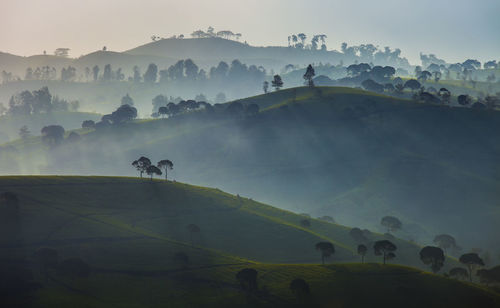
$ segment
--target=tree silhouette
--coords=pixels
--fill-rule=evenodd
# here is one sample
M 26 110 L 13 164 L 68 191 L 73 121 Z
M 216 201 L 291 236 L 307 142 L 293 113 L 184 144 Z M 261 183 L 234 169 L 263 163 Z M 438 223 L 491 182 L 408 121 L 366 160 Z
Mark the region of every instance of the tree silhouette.
M 397 218 L 393 216 L 384 216 L 381 221 L 381 225 L 387 228 L 389 233 L 390 232 L 396 231 L 400 229 L 401 229 L 402 225 L 401 221 Z
M 269 87 L 269 83 L 268 81 L 264 81 L 263 84 L 263 90 L 266 95 L 268 92 Z
M 450 235 L 446 234 L 439 234 L 441 235 L 436 235 L 433 242 L 439 247 L 443 249 L 446 254 L 446 249 L 458 247 L 457 246 L 455 239 L 455 238 Z
M 393 252 L 397 249 L 396 245 L 391 242 L 388 240 L 383 240 L 375 242 L 374 247 L 374 254 L 378 256 L 383 255 L 383 263 L 385 266 L 387 260 L 395 257 L 394 253 Z M 393 254 L 389 256 L 389 253 Z
M 236 278 L 239 282 L 243 290 L 250 292 L 254 292 L 258 290 L 257 282 L 257 278 L 258 272 L 254 269 L 250 268 L 246 268 L 241 270 L 236 274 Z
M 421 88 L 421 83 L 414 79 L 409 79 L 411 80 L 406 81 L 404 85 L 404 88 L 408 88 L 412 90 L 413 91 L 417 90 Z
M 335 249 L 333 244 L 329 242 L 320 242 L 315 245 L 316 250 L 317 250 L 321 251 L 322 263 L 323 264 L 325 264 L 325 258 L 327 258 L 334 254 L 335 253 Z
M 364 263 L 364 259 L 367 252 L 367 247 L 363 244 L 359 244 L 361 245 L 358 245 L 357 251 L 358 253 L 361 257 L 362 263 Z
M 472 272 L 478 267 L 483 266 L 485 265 L 483 260 L 476 254 L 478 253 L 466 253 L 468 254 L 464 254 L 459 258 L 459 262 L 467 266 L 469 271 L 469 276 L 471 283 L 472 281 Z
M 310 87 L 314 87 L 314 83 L 313 79 L 315 75 L 315 73 L 314 69 L 311 64 L 309 64 L 303 77 L 305 80 L 306 84 Z
M 155 83 L 157 79 L 158 68 L 157 68 L 156 64 L 152 63 L 150 63 L 143 77 L 145 83 Z
M 429 246 L 425 246 L 427 247 L 422 248 L 420 252 L 420 258 L 423 263 L 427 265 L 430 265 L 433 272 L 436 273 L 443 267 L 445 259 L 443 250 L 441 248 L 437 247 Z
M 59 125 L 50 125 L 42 128 L 41 132 L 42 134 L 42 142 L 47 145 L 51 147 L 53 147 L 59 145 L 64 138 L 64 135 L 65 131 L 63 127 Z
M 32 135 L 31 134 L 31 133 L 26 125 L 25 125 L 21 127 L 19 131 L 19 135 L 21 138 L 21 139 L 25 140 Z
M 167 171 L 173 169 L 173 164 L 170 160 L 166 159 L 164 160 L 162 160 L 157 163 L 158 168 L 163 169 L 165 173 L 165 180 L 167 180 Z
M 273 78 L 272 82 L 271 83 L 273 88 L 274 86 L 275 90 L 276 91 L 280 90 L 281 87 L 283 87 L 283 82 L 280 75 L 275 75 Z
M 121 105 L 127 105 L 132 106 L 134 105 L 134 101 L 133 100 L 128 93 L 126 95 L 121 98 Z
M 196 224 L 189 224 L 187 227 L 188 232 L 190 233 L 190 237 L 191 245 L 194 246 L 194 234 L 199 234 L 201 230 L 200 229 Z
M 304 302 L 310 294 L 310 288 L 308 284 L 305 280 L 300 278 L 297 278 L 292 281 L 291 282 L 289 287 L 291 291 L 296 297 L 299 302 Z
M 145 173 L 147 169 L 150 165 L 151 167 L 151 162 L 149 158 L 143 156 L 133 162 L 132 161 L 132 166 L 134 166 L 139 172 L 141 178 L 142 178 L 144 171 Z
M 162 171 L 157 167 L 153 165 L 151 165 L 147 167 L 146 172 L 149 176 L 150 174 L 150 178 L 151 182 L 153 178 L 153 175 L 156 175 L 161 176 L 162 175 Z

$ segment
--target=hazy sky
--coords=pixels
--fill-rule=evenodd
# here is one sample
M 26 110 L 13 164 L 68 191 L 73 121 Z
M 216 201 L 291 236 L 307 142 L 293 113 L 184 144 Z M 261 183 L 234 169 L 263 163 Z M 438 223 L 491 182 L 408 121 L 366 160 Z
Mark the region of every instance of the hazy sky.
M 100 49 L 105 45 L 109 50 L 123 51 L 149 42 L 152 34 L 167 37 L 176 34 L 189 35 L 193 30 L 202 29 L 212 26 L 217 30 L 230 30 L 244 34 L 242 38 L 252 45 L 286 45 L 288 34 L 302 32 L 309 35 L 323 33 L 328 35 L 327 44 L 329 49 L 339 49 L 342 42 L 350 44 L 372 43 L 381 47 L 388 46 L 400 48 L 405 56 L 413 63 L 419 62 L 419 52 L 433 53 L 450 61 L 459 61 L 471 56 L 480 60 L 493 59 L 500 60 L 500 0 L 188 0 L 0 0 L 0 51 L 23 55 L 41 54 L 44 49 L 51 54 L 56 47 L 71 47 L 70 56 L 75 57 Z

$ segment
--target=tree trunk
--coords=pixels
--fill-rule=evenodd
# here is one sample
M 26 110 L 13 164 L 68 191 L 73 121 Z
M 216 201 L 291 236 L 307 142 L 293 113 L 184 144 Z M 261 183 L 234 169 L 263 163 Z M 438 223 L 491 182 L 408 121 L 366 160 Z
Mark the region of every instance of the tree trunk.
M 472 282 L 472 266 L 470 265 L 468 265 L 469 270 L 469 274 L 470 282 Z
M 384 251 L 383 256 L 383 263 L 385 266 L 386 262 L 386 254 Z
M 325 257 L 322 253 L 322 263 L 324 266 L 325 262 L 324 261 Z
M 165 180 L 167 180 L 167 169 L 165 169 Z

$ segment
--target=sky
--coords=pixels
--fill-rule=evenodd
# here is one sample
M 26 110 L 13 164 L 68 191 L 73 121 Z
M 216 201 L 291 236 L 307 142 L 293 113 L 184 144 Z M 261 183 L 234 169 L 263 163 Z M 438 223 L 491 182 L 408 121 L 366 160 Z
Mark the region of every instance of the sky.
M 188 36 L 195 30 L 212 26 L 217 30 L 229 30 L 243 35 L 241 39 L 255 46 L 274 45 L 287 45 L 287 35 L 303 32 L 309 35 L 326 33 L 328 49 L 339 49 L 342 41 L 352 45 L 371 43 L 381 47 L 388 46 L 401 49 L 403 54 L 413 64 L 420 64 L 419 52 L 435 54 L 449 62 L 459 62 L 471 57 L 482 61 L 494 59 L 500 60 L 500 0 L 306 0 L 92 0 L 0 0 L 0 51 L 26 56 L 41 53 L 45 50 L 50 54 L 58 47 L 70 48 L 70 57 L 77 57 L 100 49 L 104 46 L 113 51 L 124 51 L 150 42 L 152 34 L 164 37 L 181 34 Z

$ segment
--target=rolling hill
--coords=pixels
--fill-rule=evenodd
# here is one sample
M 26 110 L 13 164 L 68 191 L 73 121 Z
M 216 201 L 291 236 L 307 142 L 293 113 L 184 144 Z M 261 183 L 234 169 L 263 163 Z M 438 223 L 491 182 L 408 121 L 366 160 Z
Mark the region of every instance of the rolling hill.
M 306 301 L 308 307 L 365 307 L 369 304 L 397 307 L 408 305 L 471 307 L 492 307 L 498 303 L 500 296 L 481 287 L 426 273 L 416 269 L 393 265 L 340 263 L 358 261 L 352 252 L 354 244 L 347 234 L 347 229 L 341 226 L 312 219 L 310 229 L 298 224 L 302 216 L 278 209 L 238 196 L 230 195 L 219 190 L 193 186 L 175 182 L 134 178 L 100 177 L 32 177 L 0 177 L 0 190 L 14 192 L 19 198 L 19 228 L 6 231 L 3 224 L 1 241 L 2 253 L 25 257 L 29 268 L 38 269 L 34 253 L 38 248 L 49 247 L 57 250 L 60 262 L 68 258 L 81 257 L 90 267 L 90 274 L 85 277 L 69 276 L 53 269 L 48 270 L 47 279 L 36 269 L 34 278 L 40 285 L 29 298 L 31 307 L 89 307 L 158 307 L 166 305 L 189 307 L 289 307 L 297 304 L 297 300 L 289 288 L 290 281 L 299 277 L 308 281 L 312 295 Z M 234 276 L 242 268 L 252 268 L 258 271 L 258 291 L 251 294 L 244 294 Z M 314 242 L 331 239 L 337 248 L 332 260 L 336 264 L 320 265 L 296 263 L 319 263 L 319 254 L 314 249 Z M 418 247 L 396 239 L 398 247 L 396 262 L 415 262 Z M 186 224 L 197 223 L 201 231 L 192 237 L 186 229 Z M 180 251 L 189 257 L 188 263 L 182 266 L 173 256 Z M 368 253 L 367 260 L 376 263 L 380 258 Z M 380 237 L 374 233 L 373 240 Z
M 384 215 L 397 215 L 405 225 L 399 235 L 429 245 L 436 234 L 447 233 L 454 235 L 465 250 L 478 247 L 496 252 L 498 238 L 486 236 L 498 232 L 499 166 L 498 161 L 499 145 L 495 132 L 499 131 L 499 114 L 495 112 L 415 103 L 349 88 L 314 88 L 294 88 L 240 100 L 242 104 L 259 104 L 261 112 L 253 117 L 236 117 L 218 113 L 212 114 L 197 112 L 163 120 L 141 121 L 106 131 L 89 131 L 78 145 L 64 146 L 46 153 L 35 143 L 25 146 L 20 141 L 9 146 L 23 150 L 18 156 L 24 162 L 16 166 L 21 173 L 104 174 L 130 175 L 135 171 L 127 165 L 141 155 L 150 156 L 153 160 L 168 157 L 175 162 L 174 178 L 204 186 L 218 187 L 230 192 L 252 197 L 283 208 L 316 216 L 330 215 L 340 223 L 385 232 L 378 225 Z M 16 170 L 15 160 L 5 154 L 2 164 L 8 170 Z M 464 228 L 464 216 L 470 229 Z

